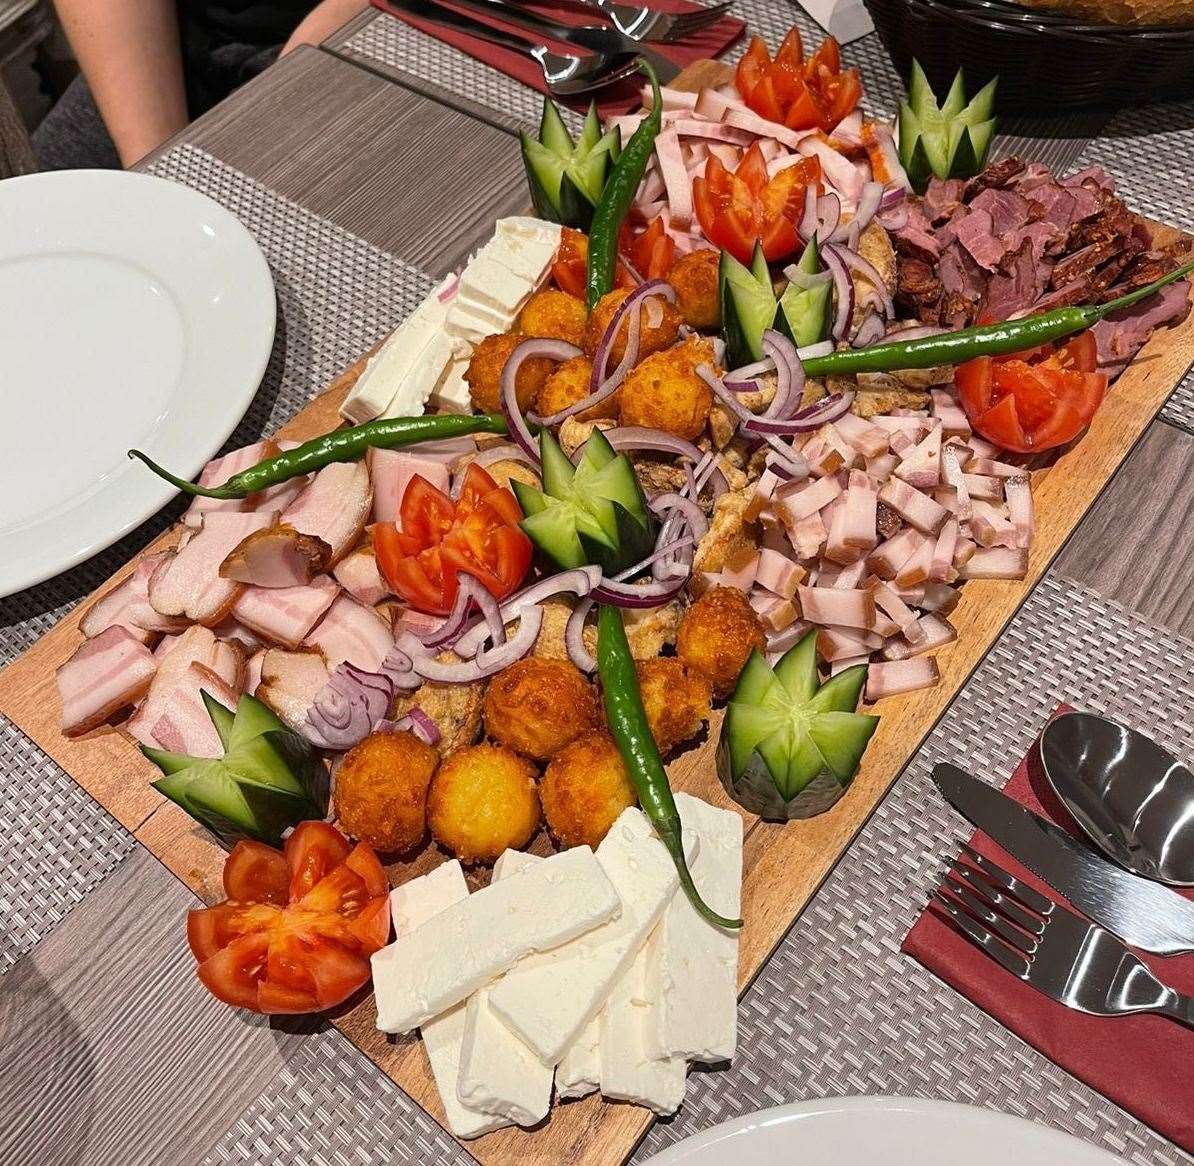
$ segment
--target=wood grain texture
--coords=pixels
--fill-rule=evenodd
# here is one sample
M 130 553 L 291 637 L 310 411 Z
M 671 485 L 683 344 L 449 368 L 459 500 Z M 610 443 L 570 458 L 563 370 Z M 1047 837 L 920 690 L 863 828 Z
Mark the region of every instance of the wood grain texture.
M 1083 440 L 1033 477 L 1038 527 L 1030 558 L 1029 578 L 1023 582 L 968 582 L 953 620 L 960 632 L 958 641 L 938 654 L 943 682 L 935 689 L 885 701 L 876 708 L 883 718 L 850 791 L 832 810 L 813 820 L 783 825 L 748 820 L 740 983 L 750 981 L 948 704 L 1125 458 L 1194 357 L 1194 319 L 1156 336 L 1115 386 Z M 215 893 L 223 854 L 173 806 L 162 806 L 147 785 L 150 770 L 119 732 L 103 729 L 84 741 L 67 741 L 58 733 L 53 671 L 79 643 L 76 612 L 0 675 L 0 708 L 95 795 L 182 879 L 208 899 Z M 557 1107 L 548 1123 L 533 1132 L 505 1130 L 470 1144 L 469 1151 L 485 1164 L 609 1163 L 623 1161 L 652 1120 L 646 1111 L 593 1099 Z M 389 1041 L 375 1029 L 374 1003 L 370 997 L 335 1018 L 335 1023 L 438 1120 L 442 1115 L 423 1052 L 415 1040 Z M 669 766 L 674 785 L 724 805 L 712 760 L 716 724 L 704 744 Z M 306 436 L 331 426 L 352 372 L 285 429 L 289 436 Z M 406 878 L 440 859 L 430 848 L 400 872 Z M 717 68 L 702 72 L 704 80 L 719 80 Z

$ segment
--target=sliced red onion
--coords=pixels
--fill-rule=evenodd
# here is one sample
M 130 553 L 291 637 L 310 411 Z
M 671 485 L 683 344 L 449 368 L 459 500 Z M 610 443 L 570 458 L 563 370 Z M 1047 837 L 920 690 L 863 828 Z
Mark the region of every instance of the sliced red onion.
M 905 205 L 897 205 L 892 208 L 885 210 L 881 209 L 876 215 L 876 220 L 887 232 L 897 232 L 907 226 L 910 216 L 909 208 Z
M 570 615 L 565 630 L 565 640 L 570 660 L 583 673 L 592 673 L 596 668 L 596 661 L 585 646 L 583 634 L 585 621 L 594 601 L 590 596 L 580 600 Z
M 722 381 L 723 386 L 730 392 L 742 395 L 759 392 L 761 391 L 761 386 L 759 382 L 753 379 L 744 381 L 740 380 L 732 381 L 726 379 Z
M 754 418 L 755 415 L 737 400 L 733 393 L 729 391 L 713 369 L 707 363 L 696 366 L 695 372 L 706 384 L 720 403 L 724 405 L 739 423 L 744 423 Z
M 881 200 L 879 209 L 882 211 L 888 211 L 898 206 L 906 204 L 907 194 L 906 188 L 902 187 L 897 187 L 885 191 Z
M 883 319 L 877 315 L 872 313 L 867 315 L 857 328 L 851 342 L 852 346 L 856 348 L 863 348 L 883 340 L 885 333 L 885 327 Z
M 502 371 L 500 400 L 502 411 L 513 439 L 533 461 L 538 467 L 539 459 L 537 447 L 519 408 L 516 391 L 516 380 L 519 369 L 525 360 L 536 357 L 544 357 L 559 361 L 565 361 L 580 354 L 580 349 L 564 341 L 545 338 L 532 338 L 523 341 L 514 348 Z
M 413 734 L 429 746 L 436 746 L 442 737 L 435 720 L 417 706 L 413 706 L 408 713 L 399 719 L 380 721 L 374 728 L 375 732 L 393 733 L 407 731 Z
M 858 200 L 857 208 L 853 217 L 850 221 L 850 226 L 860 232 L 866 229 L 880 207 L 884 192 L 883 184 L 875 181 L 871 181 L 864 184 Z
M 425 679 L 439 683 L 474 683 L 494 674 L 516 662 L 528 653 L 536 641 L 543 622 L 544 611 L 535 605 L 522 610 L 518 629 L 515 635 L 504 643 L 483 652 L 479 651 L 474 659 L 447 663 L 424 657 L 415 657 L 414 669 Z
M 451 610 L 440 625 L 427 632 L 410 631 L 411 633 L 426 649 L 431 650 L 449 646 L 461 635 L 466 626 L 473 597 L 474 587 L 470 576 L 457 572 L 457 593 Z
M 831 245 L 825 249 L 837 256 L 847 266 L 855 271 L 871 284 L 881 297 L 885 317 L 890 320 L 894 315 L 894 306 L 882 277 L 872 264 L 856 252 L 847 248 Z
M 596 349 L 590 385 L 591 393 L 595 394 L 620 375 L 619 384 L 633 366 L 637 358 L 639 330 L 635 325 L 636 320 L 641 321 L 639 307 L 648 296 L 659 295 L 673 303 L 676 295 L 674 288 L 664 280 L 658 279 L 641 283 L 616 309 Z M 629 322 L 625 354 L 617 369 L 606 379 L 606 368 L 612 347 L 623 321 L 629 312 L 634 312 Z
M 828 245 L 822 252 L 822 259 L 833 278 L 836 306 L 835 318 L 831 328 L 831 334 L 836 339 L 844 339 L 854 310 L 854 287 L 849 268 L 836 249 Z
M 798 228 L 798 233 L 807 243 L 818 230 L 817 201 L 817 187 L 816 183 L 811 183 L 805 188 L 803 213 Z
M 649 567 L 670 558 L 683 549 L 693 546 L 695 541 L 690 534 L 676 539 L 667 545 L 658 547 L 650 555 L 629 567 L 604 580 L 605 583 L 623 583 L 636 577 Z
M 801 361 L 821 357 L 829 354 L 834 351 L 834 345 L 832 340 L 825 340 L 814 344 L 805 346 L 797 349 L 797 354 Z
M 386 675 L 366 671 L 344 661 L 333 671 L 328 681 L 316 696 L 307 714 L 305 734 L 318 747 L 340 751 L 350 748 L 368 736 L 376 723 L 385 717 L 394 695 L 393 685 Z
M 770 356 L 752 363 L 727 372 L 725 378 L 727 385 L 730 380 L 738 381 L 749 380 L 763 374 L 774 370 L 775 365 Z
M 773 452 L 770 456 L 781 461 L 787 470 L 786 477 L 802 479 L 808 476 L 810 469 L 807 459 L 783 440 L 781 436 L 774 434 L 763 434 L 763 439 L 771 448 Z
M 687 577 L 679 577 L 670 581 L 639 584 L 630 584 L 605 580 L 593 590 L 592 595 L 596 601 L 626 608 L 645 609 L 664 605 L 677 595 L 687 583 Z
M 819 222 L 818 233 L 819 238 L 827 242 L 833 239 L 841 224 L 842 203 L 840 198 L 834 191 L 817 198 L 817 214 Z
M 888 341 L 903 341 L 944 334 L 949 329 L 928 325 L 912 325 L 895 330 L 888 334 Z
M 805 384 L 805 373 L 796 348 L 792 341 L 781 333 L 773 329 L 766 329 L 762 335 L 762 346 L 765 352 L 774 362 L 777 372 L 777 385 L 775 397 L 762 416 L 771 418 L 784 418 L 799 407 Z
M 459 276 L 455 276 L 449 285 L 439 292 L 437 298 L 439 303 L 446 303 L 453 299 L 456 295 L 458 290 L 460 281 Z

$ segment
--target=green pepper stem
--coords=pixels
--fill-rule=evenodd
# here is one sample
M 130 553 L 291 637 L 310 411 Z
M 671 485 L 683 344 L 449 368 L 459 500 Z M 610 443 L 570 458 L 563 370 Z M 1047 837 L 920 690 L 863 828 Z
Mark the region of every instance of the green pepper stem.
M 220 500 L 240 499 L 245 494 L 229 489 L 225 486 L 211 488 L 201 486 L 173 474 L 156 463 L 140 450 L 132 449 L 127 452 L 130 458 L 143 462 L 150 470 L 182 492 L 190 496 L 200 496 Z
M 1101 305 L 1094 305 L 1084 310 L 1092 312 L 1092 322 L 1099 320 L 1116 311 L 1134 304 L 1150 296 L 1167 285 L 1175 282 L 1194 271 L 1194 261 L 1191 261 L 1149 284 Z

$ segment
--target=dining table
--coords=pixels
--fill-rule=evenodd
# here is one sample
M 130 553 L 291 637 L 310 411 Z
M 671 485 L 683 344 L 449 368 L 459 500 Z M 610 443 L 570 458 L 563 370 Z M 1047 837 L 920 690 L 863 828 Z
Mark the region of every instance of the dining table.
M 1032 590 L 739 1001 L 739 1054 L 731 1066 L 698 1069 L 681 1112 L 652 1126 L 630 1160 L 638 1163 L 700 1129 L 780 1103 L 818 1097 L 876 1094 L 941 1098 L 994 1109 L 1060 1129 L 1140 1166 L 1176 1166 L 1194 1159 L 1037 1052 L 901 952 L 902 941 L 967 826 L 934 793 L 929 770 L 944 759 L 987 777 L 1009 774 L 1059 703 L 1104 713 L 1141 730 L 1188 759 L 1194 732 L 1194 374 L 1187 374 L 1036 587 Z M 197 980 L 180 919 L 199 900 L 9 720 L 0 722 L 0 1164 L 135 1166 L 152 1163 L 457 1166 L 472 1157 L 340 1032 L 317 1018 L 268 1018 L 233 1010 L 211 998 Z M 137 169 L 194 187 L 231 210 L 258 240 L 278 293 L 278 334 L 263 384 L 228 448 L 274 430 L 387 333 L 491 234 L 495 217 L 526 212 L 528 197 L 515 134 L 538 121 L 541 95 L 385 13 L 370 8 L 326 41 L 291 52 L 138 164 Z M 1129 206 L 1153 218 L 1194 232 L 1189 160 L 1194 154 L 1194 102 L 1007 123 L 994 148 L 1067 170 L 1097 164 L 1113 175 Z M 178 501 L 113 547 L 48 582 L 0 601 L 0 665 L 11 661 L 179 515 Z M 902 88 L 875 34 L 845 46 L 845 62 L 862 67 L 869 113 L 891 116 Z M 735 13 L 772 45 L 793 22 L 814 42 L 822 35 L 801 8 L 784 0 L 736 0 Z

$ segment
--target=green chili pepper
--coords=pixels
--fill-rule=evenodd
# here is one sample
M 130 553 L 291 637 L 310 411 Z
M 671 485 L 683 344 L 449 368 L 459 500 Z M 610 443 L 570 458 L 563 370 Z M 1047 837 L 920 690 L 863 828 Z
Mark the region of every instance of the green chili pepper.
M 661 129 L 663 105 L 659 83 L 654 70 L 648 62 L 640 60 L 638 66 L 650 79 L 653 95 L 652 109 L 623 148 L 608 178 L 595 207 L 590 228 L 587 267 L 587 303 L 591 312 L 599 299 L 613 289 L 618 255 L 619 236 L 623 221 L 633 201 L 654 148 L 655 139 Z
M 682 825 L 666 773 L 643 706 L 634 660 L 630 651 L 620 610 L 609 605 L 599 609 L 597 658 L 608 724 L 636 790 L 641 806 L 675 863 L 681 885 L 695 910 L 712 925 L 730 929 L 740 928 L 743 920 L 725 918 L 712 910 L 700 896 L 687 865 L 682 844 Z
M 309 440 L 294 449 L 264 460 L 239 472 L 218 487 L 203 487 L 171 474 L 138 450 L 129 450 L 129 456 L 141 460 L 154 472 L 186 494 L 224 500 L 243 498 L 271 486 L 318 470 L 332 463 L 357 460 L 370 448 L 396 448 L 425 441 L 435 441 L 477 433 L 506 434 L 508 429 L 502 414 L 473 415 L 444 414 L 424 416 L 381 419 L 353 427 L 338 429 Z
M 813 377 L 924 368 L 959 364 L 979 356 L 994 356 L 1020 352 L 1083 330 L 1115 311 L 1139 302 L 1194 270 L 1193 261 L 1148 285 L 1104 304 L 1065 307 L 1014 320 L 903 341 L 896 340 L 859 349 L 839 351 L 802 361 L 805 374 Z

